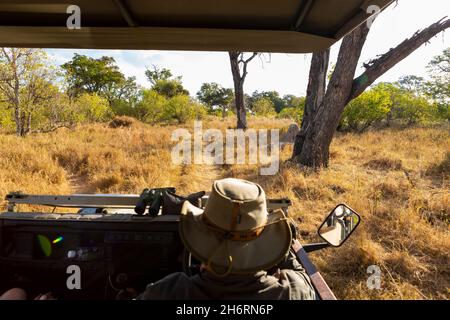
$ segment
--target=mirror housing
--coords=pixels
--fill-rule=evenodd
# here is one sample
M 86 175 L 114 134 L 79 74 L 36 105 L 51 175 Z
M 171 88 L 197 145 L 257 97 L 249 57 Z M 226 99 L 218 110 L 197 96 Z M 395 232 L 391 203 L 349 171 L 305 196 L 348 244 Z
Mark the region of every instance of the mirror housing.
M 334 247 L 340 247 L 350 236 L 359 224 L 361 219 L 359 214 L 348 206 L 344 204 L 340 204 L 334 208 L 319 228 L 318 231 L 318 235 L 329 244 Z

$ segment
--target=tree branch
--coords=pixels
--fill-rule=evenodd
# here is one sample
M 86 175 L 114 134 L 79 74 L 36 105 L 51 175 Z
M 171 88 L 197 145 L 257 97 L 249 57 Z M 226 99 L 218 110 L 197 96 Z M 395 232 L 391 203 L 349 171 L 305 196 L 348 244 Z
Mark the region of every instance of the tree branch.
M 68 123 L 65 123 L 61 124 L 55 125 L 45 128 L 38 129 L 32 130 L 31 130 L 28 132 L 34 134 L 37 133 L 49 133 L 61 128 L 67 128 L 72 129 L 76 126 L 74 124 Z
M 244 63 L 247 64 L 257 56 L 259 54 L 256 52 L 254 52 L 251 57 L 250 56 L 247 60 L 246 59 Z
M 243 65 L 242 75 L 240 77 L 242 82 L 243 81 L 244 81 L 246 77 L 247 73 L 247 67 L 248 63 L 252 61 L 258 54 L 259 53 L 255 52 L 249 58 L 245 60 L 243 59 L 244 55 L 244 53 L 240 53 L 240 56 L 239 63 L 242 63 Z
M 371 61 L 364 65 L 366 71 L 354 80 L 351 93 L 348 99 L 349 102 L 357 97 L 378 78 L 384 74 L 398 63 L 407 57 L 422 45 L 441 32 L 450 27 L 450 20 L 445 17 L 421 31 L 416 32 L 411 38 L 407 39 L 397 46 L 386 53 Z

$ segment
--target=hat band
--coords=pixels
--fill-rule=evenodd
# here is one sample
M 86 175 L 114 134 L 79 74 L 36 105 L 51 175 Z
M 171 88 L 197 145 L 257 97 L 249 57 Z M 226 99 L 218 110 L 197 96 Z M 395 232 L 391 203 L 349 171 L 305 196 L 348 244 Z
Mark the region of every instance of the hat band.
M 202 214 L 202 219 L 205 225 L 210 229 L 218 233 L 220 233 L 225 240 L 242 241 L 250 241 L 256 239 L 263 231 L 266 225 L 265 223 L 260 227 L 242 231 L 231 231 L 220 228 L 209 220 L 206 215 Z

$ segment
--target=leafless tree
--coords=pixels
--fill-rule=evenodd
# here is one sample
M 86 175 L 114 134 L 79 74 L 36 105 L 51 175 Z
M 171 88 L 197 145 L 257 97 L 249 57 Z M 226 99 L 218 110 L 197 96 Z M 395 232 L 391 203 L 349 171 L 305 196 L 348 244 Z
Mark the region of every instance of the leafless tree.
M 232 74 L 233 76 L 234 87 L 235 97 L 235 101 L 237 120 L 237 129 L 247 129 L 246 111 L 244 97 L 244 84 L 246 77 L 248 73 L 247 66 L 253 59 L 260 54 L 256 52 L 252 53 L 250 57 L 246 58 L 244 52 L 232 51 L 229 54 Z

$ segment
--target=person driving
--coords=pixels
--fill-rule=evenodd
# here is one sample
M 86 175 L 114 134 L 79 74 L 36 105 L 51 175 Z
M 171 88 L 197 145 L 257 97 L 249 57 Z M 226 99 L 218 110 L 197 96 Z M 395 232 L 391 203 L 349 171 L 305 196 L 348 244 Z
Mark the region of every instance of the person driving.
M 145 291 L 135 298 L 138 300 L 179 299 L 253 299 L 276 300 L 304 300 L 316 298 L 315 291 L 308 276 L 296 257 L 291 248 L 293 238 L 290 224 L 287 218 L 281 210 L 270 213 L 267 212 L 265 192 L 258 184 L 243 180 L 229 178 L 214 182 L 209 199 L 204 210 L 196 207 L 186 201 L 182 206 L 179 230 L 181 238 L 185 246 L 202 264 L 200 273 L 194 276 L 189 276 L 184 273 L 175 273 L 147 286 Z M 274 274 L 268 274 L 268 269 L 277 269 Z

